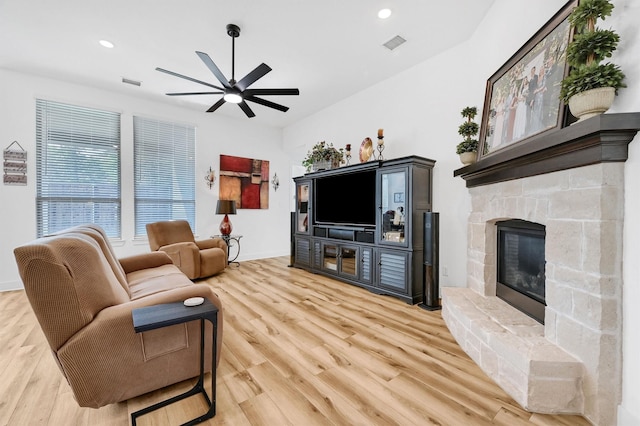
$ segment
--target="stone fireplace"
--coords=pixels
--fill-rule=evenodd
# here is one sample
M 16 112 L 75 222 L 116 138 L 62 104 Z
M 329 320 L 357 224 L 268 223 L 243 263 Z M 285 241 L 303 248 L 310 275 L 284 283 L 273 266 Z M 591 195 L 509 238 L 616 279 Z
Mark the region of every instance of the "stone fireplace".
M 624 163 L 627 146 L 640 126 L 640 114 L 605 114 L 567 128 L 547 133 L 528 141 L 526 145 L 505 150 L 455 172 L 467 181 L 471 197 L 471 212 L 468 219 L 467 286 L 442 288 L 442 316 L 453 335 L 464 350 L 486 373 L 527 410 L 535 412 L 581 414 L 597 425 L 615 425 L 616 410 L 621 398 L 622 256 L 622 240 L 624 197 Z M 497 297 L 498 272 L 497 267 L 498 223 L 515 220 L 544 226 L 544 272 L 545 290 L 544 325 Z

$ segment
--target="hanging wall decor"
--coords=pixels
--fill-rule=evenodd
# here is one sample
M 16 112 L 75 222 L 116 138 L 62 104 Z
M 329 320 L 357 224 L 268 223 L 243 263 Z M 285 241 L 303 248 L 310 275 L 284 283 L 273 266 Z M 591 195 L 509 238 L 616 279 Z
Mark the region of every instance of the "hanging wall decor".
M 219 199 L 224 200 L 235 200 L 237 209 L 268 209 L 269 205 L 269 161 L 224 155 L 220 155 L 219 190 Z
M 204 178 L 210 190 L 211 189 L 212 189 L 216 179 L 215 172 L 210 166 L 209 169 Z
M 3 155 L 4 161 L 4 175 L 3 180 L 5 185 L 27 185 L 27 153 L 17 141 L 13 141 L 8 147 L 4 149 Z

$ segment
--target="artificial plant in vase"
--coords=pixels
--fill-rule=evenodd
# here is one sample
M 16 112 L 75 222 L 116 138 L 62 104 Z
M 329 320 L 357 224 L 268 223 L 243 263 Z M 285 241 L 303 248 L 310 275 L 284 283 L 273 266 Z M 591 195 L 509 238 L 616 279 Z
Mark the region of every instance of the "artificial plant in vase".
M 302 165 L 306 167 L 307 172 L 339 167 L 343 161 L 344 155 L 344 149 L 342 148 L 338 149 L 334 147 L 332 143 L 327 144 L 324 140 L 315 144 L 308 153 L 302 163 Z
M 467 118 L 465 122 L 459 126 L 458 133 L 464 137 L 464 140 L 457 145 L 456 149 L 456 153 L 460 155 L 460 159 L 463 164 L 466 165 L 474 163 L 476 160 L 478 145 L 478 140 L 473 138 L 478 133 L 479 127 L 473 120 L 477 114 L 477 107 L 467 107 L 462 110 L 461 114 L 463 118 Z
M 596 27 L 596 21 L 610 16 L 614 6 L 609 0 L 582 0 L 569 16 L 569 21 L 574 31 L 574 37 L 567 49 L 567 61 L 571 67 L 569 75 L 563 79 L 560 94 L 561 99 L 568 104 L 572 114 L 581 120 L 604 112 L 610 107 L 619 88 L 626 87 L 624 80 L 625 76 L 618 66 L 609 62 L 601 63 L 605 58 L 609 58 L 616 49 L 620 36 L 611 30 L 606 30 Z

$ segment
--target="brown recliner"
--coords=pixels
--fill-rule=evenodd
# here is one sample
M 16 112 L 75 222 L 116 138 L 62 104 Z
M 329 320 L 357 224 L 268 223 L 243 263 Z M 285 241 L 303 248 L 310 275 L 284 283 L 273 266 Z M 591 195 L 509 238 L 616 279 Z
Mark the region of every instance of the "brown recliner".
M 42 238 L 14 249 L 15 257 L 27 296 L 56 361 L 80 406 L 98 408 L 108 404 L 123 401 L 199 375 L 200 345 L 200 323 L 196 321 L 136 334 L 133 326 L 132 313 L 133 309 L 165 303 L 180 302 L 192 297 L 204 297 L 218 307 L 217 351 L 215 360 L 219 361 L 222 338 L 222 308 L 219 298 L 208 285 L 193 283 L 174 265 L 165 253 L 156 252 L 133 256 L 118 260 L 103 230 L 95 225 L 83 225 Z M 208 337 L 206 344 L 206 371 L 211 370 L 211 343 Z M 207 336 L 211 336 L 211 325 L 206 321 Z
M 186 220 L 172 220 L 150 223 L 146 225 L 149 244 L 152 251 L 161 251 L 167 253 L 174 263 L 181 271 L 191 279 L 203 278 L 214 275 L 224 270 L 227 265 L 227 245 L 222 238 L 212 238 L 204 240 L 196 241 L 189 224 Z

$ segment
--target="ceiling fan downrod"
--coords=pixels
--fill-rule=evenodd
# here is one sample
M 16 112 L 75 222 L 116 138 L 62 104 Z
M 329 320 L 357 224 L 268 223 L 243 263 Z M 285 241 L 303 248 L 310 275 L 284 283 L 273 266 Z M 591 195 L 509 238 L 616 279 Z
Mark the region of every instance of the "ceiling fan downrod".
M 235 38 L 239 37 L 240 33 L 240 29 L 237 25 L 233 24 L 228 24 L 226 28 L 227 29 L 227 33 L 232 39 L 232 74 L 230 84 L 233 85 L 236 83 L 235 78 Z

